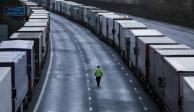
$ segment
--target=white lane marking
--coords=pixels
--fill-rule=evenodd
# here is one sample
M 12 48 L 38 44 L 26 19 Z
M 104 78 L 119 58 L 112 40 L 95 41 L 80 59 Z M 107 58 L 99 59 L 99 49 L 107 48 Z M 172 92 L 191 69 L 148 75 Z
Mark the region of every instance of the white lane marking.
M 140 96 L 138 97 L 140 101 L 142 101 L 142 97 Z
M 91 91 L 91 88 L 88 88 L 88 91 Z
M 148 111 L 148 108 L 144 106 L 144 110 L 147 111 Z
M 121 67 L 121 70 L 124 70 L 124 67 Z
M 137 94 L 137 88 L 135 87 L 134 89 Z
M 90 111 L 94 110 L 92 109 L 94 108 L 90 107 Z
M 88 83 L 91 81 L 87 80 L 87 84 Z
M 124 75 L 128 76 L 130 74 L 127 73 Z
M 86 66 L 85 68 L 86 72 L 88 69 Z
M 89 76 L 87 73 L 86 76 Z
M 92 100 L 92 97 L 89 97 L 89 100 Z
M 119 61 L 117 64 L 120 65 Z
M 130 83 L 133 83 L 133 80 L 129 80 Z
M 38 109 L 42 99 L 43 95 L 45 91 L 49 76 L 50 76 L 51 66 L 53 57 L 53 53 L 52 49 L 53 51 L 52 40 L 50 36 L 49 40 L 50 39 L 51 48 L 50 57 L 48 69 L 47 71 L 45 80 L 43 86 L 41 90 L 41 92 L 38 98 L 38 100 L 33 111 L 33 112 L 37 112 Z

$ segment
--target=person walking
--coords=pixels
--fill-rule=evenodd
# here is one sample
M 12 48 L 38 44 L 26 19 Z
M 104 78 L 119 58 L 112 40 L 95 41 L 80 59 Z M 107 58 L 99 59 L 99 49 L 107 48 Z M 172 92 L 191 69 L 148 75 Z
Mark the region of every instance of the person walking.
M 100 82 L 102 76 L 103 78 L 103 71 L 100 67 L 99 65 L 98 65 L 95 71 L 96 80 L 98 88 L 100 86 Z

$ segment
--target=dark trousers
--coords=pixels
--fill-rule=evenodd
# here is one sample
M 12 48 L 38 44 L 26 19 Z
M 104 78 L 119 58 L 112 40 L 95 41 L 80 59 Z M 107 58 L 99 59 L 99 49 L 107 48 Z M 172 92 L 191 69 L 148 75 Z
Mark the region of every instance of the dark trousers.
M 96 77 L 97 86 L 100 86 L 100 83 L 101 77 Z

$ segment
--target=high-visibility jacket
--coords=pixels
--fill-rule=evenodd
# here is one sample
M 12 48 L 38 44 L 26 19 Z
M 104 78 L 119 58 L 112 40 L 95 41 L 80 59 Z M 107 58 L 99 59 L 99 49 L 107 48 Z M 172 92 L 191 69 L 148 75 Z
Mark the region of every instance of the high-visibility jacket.
M 97 68 L 95 72 L 95 76 L 98 77 L 102 77 L 103 75 L 103 70 L 99 68 Z

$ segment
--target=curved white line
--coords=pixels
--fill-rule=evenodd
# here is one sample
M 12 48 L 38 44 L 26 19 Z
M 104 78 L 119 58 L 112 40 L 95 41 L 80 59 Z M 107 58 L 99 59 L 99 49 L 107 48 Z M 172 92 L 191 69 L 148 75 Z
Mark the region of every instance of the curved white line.
M 53 57 L 53 53 L 52 49 L 53 51 L 52 40 L 50 36 L 49 41 L 50 39 L 51 48 L 50 57 L 48 69 L 47 71 L 45 80 L 40 94 L 37 102 L 33 111 L 33 112 L 37 112 L 38 109 L 42 99 L 43 95 L 45 91 L 46 86 L 48 81 L 48 79 L 50 75 L 51 67 Z

